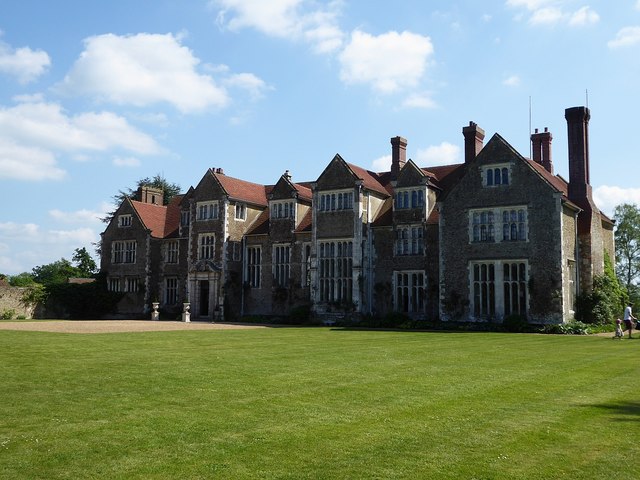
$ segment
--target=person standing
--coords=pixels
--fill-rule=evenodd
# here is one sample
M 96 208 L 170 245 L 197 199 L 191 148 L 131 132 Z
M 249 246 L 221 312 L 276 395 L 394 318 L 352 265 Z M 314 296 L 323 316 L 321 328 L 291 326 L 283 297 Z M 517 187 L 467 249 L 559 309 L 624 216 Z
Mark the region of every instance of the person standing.
M 637 320 L 637 319 L 632 313 L 632 304 L 630 301 L 624 311 L 624 318 L 623 318 L 625 325 L 625 330 L 628 329 L 629 331 L 629 338 L 632 338 L 631 333 L 632 335 L 632 330 L 634 325 L 633 320 Z

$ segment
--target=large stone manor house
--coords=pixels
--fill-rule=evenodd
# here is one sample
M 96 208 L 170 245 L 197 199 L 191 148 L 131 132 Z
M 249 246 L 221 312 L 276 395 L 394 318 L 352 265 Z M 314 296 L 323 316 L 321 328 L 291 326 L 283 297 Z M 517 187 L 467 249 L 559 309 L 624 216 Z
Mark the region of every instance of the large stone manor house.
M 390 171 L 373 172 L 335 156 L 315 181 L 295 182 L 287 170 L 273 185 L 262 185 L 225 175 L 222 168 L 209 168 L 196 186 L 163 205 L 163 192 L 147 187 L 140 188 L 135 199 L 125 199 L 102 235 L 101 270 L 106 273 L 109 289 L 126 293 L 118 306 L 121 315 L 147 315 L 152 302 L 159 302 L 161 310 L 177 317 L 187 301 L 194 320 L 238 319 L 250 315 L 287 315 L 298 309 L 309 308 L 320 320 L 343 315 L 404 313 L 417 319 L 453 321 L 499 321 L 515 313 L 535 323 L 561 323 L 573 319 L 576 295 L 591 288 L 594 276 L 603 272 L 605 251 L 614 258 L 613 223 L 594 204 L 589 175 L 589 108 L 567 108 L 569 180 L 554 174 L 551 133 L 546 130 L 531 134 L 532 158 L 525 158 L 497 133 L 484 144 L 485 131 L 473 122 L 463 128 L 464 163 L 437 167 L 421 166 L 406 158 L 406 139 L 391 137 L 392 162 Z

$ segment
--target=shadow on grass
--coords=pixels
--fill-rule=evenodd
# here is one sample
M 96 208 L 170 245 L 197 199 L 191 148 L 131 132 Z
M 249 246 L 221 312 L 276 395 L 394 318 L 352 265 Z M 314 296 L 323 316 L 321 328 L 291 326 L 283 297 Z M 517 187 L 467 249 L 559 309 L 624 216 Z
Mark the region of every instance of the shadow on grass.
M 634 422 L 640 422 L 640 402 L 626 401 L 621 402 L 607 403 L 600 404 L 588 405 L 590 407 L 594 407 L 608 412 L 615 417 L 615 421 Z

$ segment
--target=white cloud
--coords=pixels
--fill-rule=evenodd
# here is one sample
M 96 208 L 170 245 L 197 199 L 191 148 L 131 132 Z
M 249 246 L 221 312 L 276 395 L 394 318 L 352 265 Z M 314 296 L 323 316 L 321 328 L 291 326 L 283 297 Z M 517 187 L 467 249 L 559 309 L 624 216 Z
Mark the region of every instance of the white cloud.
M 616 35 L 615 39 L 609 41 L 608 44 L 609 48 L 616 48 L 627 47 L 639 44 L 640 42 L 640 26 L 631 26 L 629 27 L 625 27 L 618 31 Z
M 214 0 L 209 3 L 214 8 L 220 8 L 217 17 L 218 24 L 233 31 L 243 28 L 253 28 L 267 35 L 296 41 L 303 40 L 310 44 L 316 53 L 329 53 L 335 51 L 341 47 L 344 35 L 337 23 L 342 1 L 331 1 L 321 9 L 317 8 L 317 3 L 305 0 Z
M 377 36 L 357 30 L 353 32 L 349 43 L 339 56 L 341 67 L 340 78 L 348 84 L 370 84 L 374 90 L 384 93 L 392 93 L 399 90 L 417 86 L 426 69 L 428 60 L 434 50 L 430 38 L 409 32 L 400 33 L 393 31 Z
M 416 156 L 417 161 L 415 162 L 419 165 L 429 167 L 429 166 L 448 165 L 458 163 L 460 160 L 461 150 L 459 146 L 446 142 L 442 142 L 440 145 L 430 146 L 424 149 L 419 149 Z
M 562 11 L 558 8 L 554 7 L 545 7 L 533 11 L 529 21 L 534 25 L 548 25 L 558 23 L 563 19 L 564 15 Z
M 640 10 L 640 0 L 637 0 L 636 3 L 635 8 L 638 10 Z
M 390 155 L 385 155 L 374 160 L 371 165 L 371 169 L 375 172 L 380 172 L 389 171 L 391 166 L 392 159 L 392 155 L 388 154 Z
M 41 50 L 32 50 L 27 47 L 23 47 L 15 49 L 5 43 L 0 41 L 0 73 L 8 74 L 15 77 L 21 83 L 28 83 L 35 80 L 47 70 L 51 63 L 50 59 L 47 53 Z
M 432 109 L 437 107 L 436 102 L 427 94 L 414 93 L 408 96 L 403 102 L 402 106 L 409 108 L 415 108 Z
M 121 148 L 142 154 L 153 154 L 162 151 L 154 139 L 129 125 L 126 119 L 110 112 L 91 112 L 68 116 L 58 103 L 24 103 L 11 108 L 0 108 L 0 137 L 11 138 L 20 143 L 54 150 L 73 151 L 79 150 L 102 151 L 112 148 Z
M 139 159 L 134 157 L 114 157 L 113 160 L 113 164 L 118 167 L 137 167 L 141 165 L 141 163 Z
M 521 81 L 520 77 L 517 75 L 511 75 L 503 81 L 503 85 L 510 87 L 516 87 L 520 85 Z
M 231 101 L 225 89 L 217 85 L 211 76 L 201 74 L 196 71 L 201 61 L 194 56 L 190 49 L 180 44 L 180 38 L 170 34 L 161 35 L 141 33 L 136 35 L 121 36 L 110 34 L 90 37 L 84 40 L 85 49 L 58 89 L 64 92 L 94 95 L 104 100 L 120 104 L 128 104 L 141 107 L 159 103 L 168 103 L 183 113 L 199 112 L 212 108 L 223 108 Z
M 52 152 L 36 147 L 24 145 L 18 145 L 0 136 L 0 178 L 32 181 L 55 180 L 59 180 L 65 177 L 66 173 L 56 165 L 56 159 Z
M 65 212 L 58 209 L 53 209 L 48 212 L 51 218 L 52 218 L 59 222 L 69 224 L 76 224 L 101 223 L 101 219 L 106 215 L 106 211 L 92 211 L 87 209 L 83 209 L 72 212 Z
M 591 10 L 589 6 L 584 6 L 570 16 L 569 23 L 570 26 L 579 26 L 593 24 L 597 23 L 600 20 L 600 16 L 595 12 Z
M 507 5 L 514 7 L 524 7 L 529 10 L 535 10 L 540 8 L 549 3 L 552 0 L 507 0 Z
M 88 159 L 87 152 L 106 152 L 110 150 L 124 150 L 143 155 L 157 154 L 163 152 L 153 138 L 129 125 L 126 119 L 109 112 L 91 112 L 70 116 L 56 103 L 25 103 L 9 108 L 0 108 L 0 168 L 0 177 L 24 180 L 59 180 L 65 176 L 65 172 L 57 166 L 56 154 L 64 152 L 77 159 Z
M 595 24 L 600 20 L 600 15 L 588 6 L 584 6 L 573 12 L 567 11 L 564 7 L 567 2 L 560 0 L 507 0 L 505 5 L 518 9 L 527 11 L 530 15 L 528 20 L 530 24 L 536 26 L 564 24 L 572 27 L 576 27 Z M 518 14 L 519 19 L 523 14 Z
M 252 98 L 257 99 L 263 97 L 265 91 L 272 89 L 263 80 L 251 73 L 243 73 L 231 75 L 225 80 L 225 84 L 230 87 L 234 87 L 242 89 L 248 92 Z
M 44 101 L 44 95 L 41 93 L 37 93 L 33 94 L 26 94 L 16 95 L 12 97 L 12 100 L 17 103 L 39 103 Z
M 604 185 L 598 187 L 593 190 L 593 194 L 594 200 L 599 209 L 600 209 L 611 217 L 616 206 L 626 203 L 640 205 L 640 188 L 624 188 L 613 186 Z
M 99 240 L 99 234 L 91 228 L 83 227 L 67 230 L 43 230 L 39 225 L 32 223 L 21 224 L 12 222 L 0 223 L 0 267 L 2 273 L 15 274 L 25 271 L 30 271 L 35 266 L 51 263 L 63 257 L 69 259 L 76 248 L 84 247 L 91 251 L 91 245 Z

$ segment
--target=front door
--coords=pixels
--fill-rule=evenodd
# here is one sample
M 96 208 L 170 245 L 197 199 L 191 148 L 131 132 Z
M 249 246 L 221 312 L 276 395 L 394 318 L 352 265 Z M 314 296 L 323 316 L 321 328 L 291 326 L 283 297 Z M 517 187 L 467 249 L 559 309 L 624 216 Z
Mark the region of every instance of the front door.
M 201 280 L 200 283 L 199 316 L 202 317 L 208 317 L 209 313 L 209 280 Z

